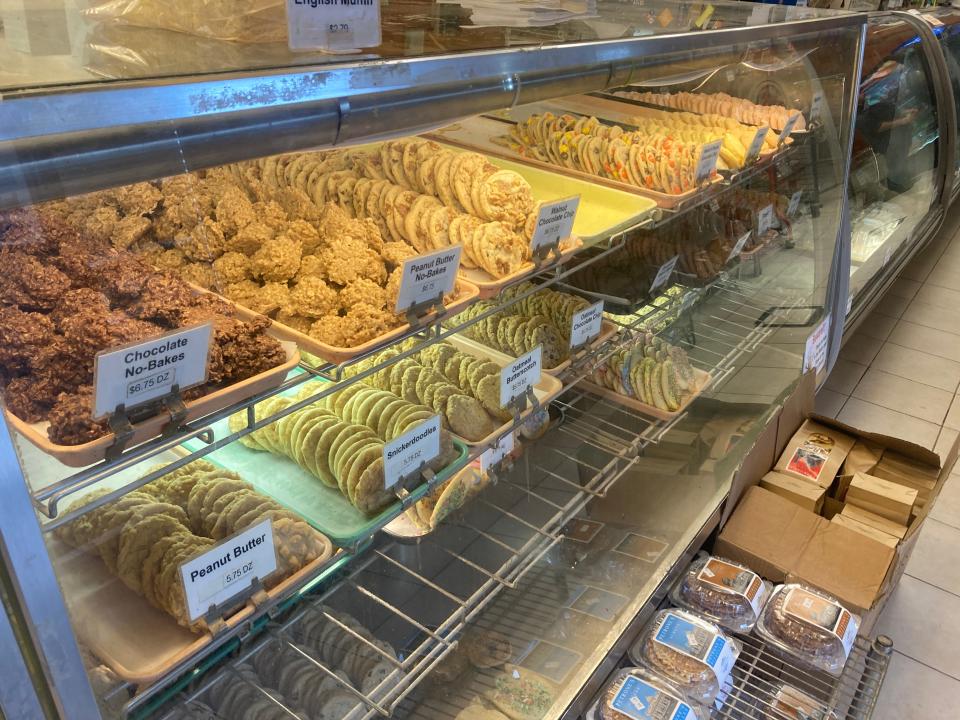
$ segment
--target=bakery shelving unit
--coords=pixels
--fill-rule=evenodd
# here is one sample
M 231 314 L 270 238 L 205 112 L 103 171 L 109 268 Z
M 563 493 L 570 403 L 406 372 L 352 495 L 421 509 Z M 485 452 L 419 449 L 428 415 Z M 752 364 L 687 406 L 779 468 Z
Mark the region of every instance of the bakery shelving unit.
M 564 637 L 544 638 L 565 614 L 578 613 L 587 600 L 558 591 L 572 584 L 587 595 L 625 599 L 591 631 L 576 662 L 556 681 L 557 693 L 544 717 L 577 718 L 618 657 L 646 610 L 657 603 L 675 570 L 717 525 L 738 450 L 709 467 L 699 455 L 704 425 L 734 416 L 758 433 L 768 410 L 799 376 L 804 330 L 784 340 L 770 310 L 807 304 L 835 308 L 838 292 L 830 279 L 846 272 L 834 257 L 844 193 L 823 191 L 818 259 L 792 271 L 795 283 L 781 283 L 773 272 L 746 281 L 725 270 L 712 281 L 680 289 L 671 302 L 621 321 L 616 337 L 576 356 L 561 376 L 565 392 L 547 406 L 550 423 L 545 435 L 530 440 L 517 417 L 509 426 L 525 450 L 513 464 L 495 469 L 496 482 L 438 529 L 414 542 L 380 531 L 416 499 L 405 494 L 391 516 L 276 600 L 258 605 L 253 615 L 142 688 L 120 681 L 94 698 L 44 541 L 52 530 L 174 469 L 207 455 L 362 377 L 345 377 L 349 364 L 303 365 L 281 385 L 81 471 L 42 471 L 3 434 L 5 503 L 0 508 L 0 534 L 12 552 L 7 569 L 25 650 L 8 653 L 13 663 L 36 655 L 31 674 L 54 715 L 87 720 L 101 712 L 112 717 L 172 717 L 227 680 L 247 684 L 286 716 L 296 716 L 268 684 L 253 681 L 244 668 L 266 648 L 283 642 L 357 703 L 348 717 L 454 717 L 466 694 L 435 708 L 436 672 L 470 628 L 510 627 L 519 644 L 560 647 Z M 34 82 L 0 86 L 0 209 L 286 152 L 352 144 L 439 128 L 461 117 L 679 75 L 717 60 L 749 76 L 742 54 L 765 44 L 772 51 L 800 43 L 842 58 L 847 66 L 822 71 L 844 79 L 828 99 L 836 120 L 827 138 L 828 162 L 845 179 L 854 76 L 862 49 L 863 17 L 773 8 L 768 24 L 748 27 L 749 6 L 716 6 L 717 26 L 693 32 L 669 2 L 648 9 L 601 2 L 600 14 L 615 24 L 597 30 L 566 24 L 559 32 L 507 33 L 495 40 L 461 31 L 448 52 L 418 56 L 385 45 L 381 56 L 326 58 L 306 67 L 292 54 L 287 65 L 248 66 L 99 83 L 66 75 L 50 85 L 37 66 Z M 663 421 L 590 391 L 582 382 L 616 352 L 629 347 L 653 316 L 668 323 L 661 335 L 685 350 L 696 368 L 712 374 L 711 384 L 689 408 Z M 353 613 L 371 633 L 400 652 L 386 681 L 363 692 L 337 676 L 335 667 L 290 638 L 317 613 L 336 623 L 327 606 Z M 619 548 L 579 546 L 573 523 L 607 515 L 606 525 L 658 548 L 618 593 L 604 574 Z M 782 161 L 805 168 L 809 163 L 797 146 L 704 192 L 689 207 L 709 202 L 716 194 L 757 182 Z M 781 343 L 786 363 L 769 386 L 745 393 L 741 376 L 760 351 Z M 254 404 L 314 378 L 329 380 L 328 389 L 261 419 L 254 416 Z M 697 449 L 670 478 L 656 475 L 657 452 L 679 435 L 694 436 Z M 105 483 L 113 489 L 81 512 L 64 512 L 67 497 Z M 617 251 L 631 227 L 575 258 L 579 268 Z M 463 330 L 436 321 L 410 331 L 427 346 Z M 572 263 L 540 270 L 532 279 L 541 286 L 562 287 L 575 269 Z M 0 688 L 0 705 L 8 717 L 37 717 L 34 707 Z M 211 425 L 246 408 L 246 426 L 218 437 Z M 653 214 L 644 227 L 667 224 L 691 208 Z M 172 464 L 143 475 L 144 462 L 162 459 Z M 490 315 L 520 301 L 522 295 L 496 301 Z M 475 692 L 491 685 L 492 672 L 475 676 Z M 803 63 L 802 73 L 807 81 L 821 73 L 816 64 Z M 532 662 L 532 648 L 516 662 Z

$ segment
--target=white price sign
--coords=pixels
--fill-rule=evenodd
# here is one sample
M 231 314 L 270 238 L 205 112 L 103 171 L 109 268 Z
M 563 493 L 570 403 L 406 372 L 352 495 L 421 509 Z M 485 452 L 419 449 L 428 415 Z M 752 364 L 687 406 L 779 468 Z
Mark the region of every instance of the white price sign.
M 767 5 L 759 4 L 752 7 L 750 16 L 748 18 L 746 23 L 748 26 L 757 25 L 764 25 L 768 23 L 770 18 L 771 7 Z
M 490 469 L 499 463 L 514 450 L 514 433 L 510 432 L 498 439 L 495 445 L 494 445 L 482 453 L 479 457 L 481 473 L 488 473 Z
M 803 372 L 815 367 L 818 373 L 823 371 L 826 366 L 831 320 L 829 313 L 815 328 L 806 341 L 803 362 Z
M 750 232 L 747 232 L 739 238 L 731 251 L 726 262 L 728 263 L 741 254 L 750 236 Z
M 381 44 L 380 0 L 287 0 L 286 9 L 288 32 L 288 44 L 291 50 L 311 50 L 315 49 L 346 50 L 375 47 Z
M 396 313 L 402 313 L 412 306 L 434 300 L 438 297 L 454 291 L 463 246 L 457 245 L 405 260 L 402 266 L 402 275 L 395 308 Z
M 758 215 L 758 236 L 761 236 L 773 227 L 775 216 L 774 208 L 772 204 L 762 208 Z
M 537 384 L 541 380 L 542 357 L 542 346 L 538 345 L 534 349 L 518 358 L 508 365 L 502 368 L 500 375 L 500 390 L 499 394 L 500 406 L 507 407 L 513 400 L 526 394 L 527 390 Z
M 822 91 L 816 91 L 813 95 L 811 105 L 810 114 L 809 118 L 811 123 L 819 120 L 823 111 L 824 101 L 824 97 Z
M 758 158 L 768 131 L 768 126 L 761 126 L 756 132 L 752 141 L 747 150 L 746 157 L 746 163 L 752 163 Z
M 848 296 L 846 306 L 845 316 L 849 316 L 852 309 L 853 301 L 853 295 L 852 293 Z
M 569 346 L 571 349 L 581 347 L 600 335 L 603 317 L 603 302 L 600 301 L 572 315 Z
M 799 209 L 799 204 L 802 197 L 802 190 L 797 190 L 792 195 L 789 202 L 787 212 L 788 217 L 794 217 Z
M 541 204 L 539 208 L 535 227 L 531 242 L 531 248 L 534 252 L 541 248 L 559 244 L 559 242 L 571 236 L 573 227 L 580 201 L 580 196 L 578 195 L 556 201 Z
M 207 374 L 207 362 L 212 333 L 212 324 L 208 322 L 191 328 L 176 331 L 139 343 L 101 352 L 95 357 L 93 418 L 102 418 L 114 412 L 122 403 L 127 410 L 168 394 L 176 383 L 181 391 L 205 381 Z
M 780 133 L 778 137 L 778 142 L 782 144 L 791 133 L 800 116 L 799 113 L 792 113 L 789 117 Z
M 436 458 L 440 452 L 440 443 L 441 425 L 439 416 L 435 415 L 398 437 L 384 445 L 383 450 L 385 488 L 391 488 L 404 478 L 416 472 L 420 467 Z
M 658 270 L 650 287 L 650 291 L 652 292 L 665 284 L 672 274 L 680 256 L 676 255 L 663 264 Z
M 267 519 L 228 539 L 180 566 L 180 574 L 184 590 L 189 619 L 193 621 L 203 616 L 213 607 L 219 606 L 249 588 L 255 578 L 263 581 L 276 570 L 277 564 L 271 520 Z
M 722 140 L 718 139 L 702 146 L 696 169 L 695 178 L 695 183 L 699 185 L 709 180 L 715 171 L 720 150 L 722 144 Z

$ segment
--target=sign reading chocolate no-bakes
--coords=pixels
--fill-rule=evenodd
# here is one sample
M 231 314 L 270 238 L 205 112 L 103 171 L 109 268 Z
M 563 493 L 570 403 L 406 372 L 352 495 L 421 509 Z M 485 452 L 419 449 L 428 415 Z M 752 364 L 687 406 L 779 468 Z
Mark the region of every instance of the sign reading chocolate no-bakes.
M 98 353 L 95 359 L 93 418 L 102 418 L 114 412 L 120 404 L 130 409 L 169 394 L 175 384 L 182 390 L 204 382 L 207 375 L 207 361 L 212 335 L 212 324 L 208 322 L 194 327 L 175 331 L 146 341 Z

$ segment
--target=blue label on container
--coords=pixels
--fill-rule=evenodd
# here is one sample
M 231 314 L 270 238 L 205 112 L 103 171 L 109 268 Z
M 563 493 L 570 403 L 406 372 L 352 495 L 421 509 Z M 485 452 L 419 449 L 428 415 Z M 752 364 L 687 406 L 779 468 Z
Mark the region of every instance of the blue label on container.
M 723 638 L 717 637 L 710 649 L 705 659 L 705 660 L 710 666 L 715 666 L 722 654 L 726 646 L 726 642 Z
M 709 628 L 698 625 L 671 612 L 666 615 L 655 637 L 655 641 L 702 662 L 712 669 L 720 685 L 725 682 L 733 668 L 738 652 L 729 641 Z
M 633 720 L 696 720 L 696 716 L 692 712 L 690 707 L 676 698 L 655 688 L 635 677 L 627 677 L 620 689 L 610 704 L 611 708 L 625 715 Z

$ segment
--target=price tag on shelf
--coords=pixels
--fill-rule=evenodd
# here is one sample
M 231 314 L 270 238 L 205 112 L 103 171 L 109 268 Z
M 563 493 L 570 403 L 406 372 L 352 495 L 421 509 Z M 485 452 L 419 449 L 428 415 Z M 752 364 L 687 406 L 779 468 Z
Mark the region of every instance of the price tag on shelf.
M 539 207 L 536 224 L 531 242 L 531 250 L 535 252 L 541 248 L 558 245 L 560 241 L 571 236 L 581 196 L 577 195 L 548 203 L 544 203 Z
M 824 105 L 824 97 L 823 92 L 818 90 L 819 91 L 814 92 L 811 103 L 811 107 L 809 117 L 811 123 L 818 121 L 821 117 Z
M 687 291 L 684 295 L 680 305 L 680 312 L 682 313 L 686 311 L 694 305 L 700 296 L 699 292 L 691 291 Z
M 720 206 L 718 201 L 716 198 L 712 198 L 709 204 L 710 209 L 714 212 L 720 212 Z
M 542 346 L 538 345 L 531 351 L 519 357 L 511 363 L 502 368 L 500 375 L 500 385 L 499 398 L 501 406 L 506 407 L 516 399 L 523 396 L 540 381 L 542 365 Z
M 720 150 L 723 141 L 720 139 L 702 145 L 695 173 L 695 183 L 699 185 L 709 180 L 715 172 Z
M 399 314 L 406 312 L 409 308 L 427 303 L 453 291 L 460 263 L 462 248 L 460 244 L 426 254 L 410 258 L 403 262 L 400 283 L 395 310 Z
M 728 263 L 740 255 L 750 237 L 751 232 L 747 232 L 739 238 L 731 251 L 726 262 Z
M 389 489 L 405 478 L 418 471 L 421 466 L 436 458 L 440 452 L 440 417 L 436 414 L 400 436 L 385 444 L 383 448 L 383 462 L 385 487 Z
M 766 232 L 772 228 L 775 220 L 775 213 L 773 205 L 771 204 L 761 209 L 758 215 L 758 236 L 763 236 Z
M 585 345 L 600 335 L 603 317 L 603 302 L 599 301 L 572 315 L 569 348 L 574 349 Z
M 498 439 L 495 445 L 489 448 L 479 456 L 481 473 L 487 474 L 490 469 L 502 462 L 514 449 L 514 433 L 511 431 Z
M 748 164 L 753 162 L 758 158 L 768 131 L 768 126 L 761 126 L 756 132 L 747 150 L 746 157 L 746 163 Z
M 213 607 L 220 606 L 249 589 L 255 579 L 263 581 L 277 569 L 277 562 L 271 520 L 266 519 L 219 544 L 180 566 L 180 575 L 184 590 L 189 620 L 194 621 L 203 616 Z
M 782 144 L 791 133 L 800 116 L 800 113 L 792 113 L 789 117 L 780 133 L 778 137 L 778 143 Z
M 803 190 L 796 190 L 791 196 L 788 206 L 787 213 L 788 217 L 794 217 L 797 213 L 802 196 Z
M 381 42 L 380 0 L 286 0 L 286 11 L 288 30 L 288 45 L 291 50 L 353 50 L 379 46 Z
M 182 390 L 204 382 L 207 376 L 207 361 L 212 334 L 212 324 L 208 322 L 201 325 L 168 333 L 144 342 L 98 353 L 95 359 L 93 418 L 101 418 L 113 413 L 121 403 L 127 410 L 169 394 L 175 384 Z
M 814 329 L 810 336 L 806 339 L 803 362 L 803 372 L 815 367 L 818 373 L 823 371 L 826 367 L 827 353 L 831 322 L 831 316 L 828 314 Z
M 650 287 L 650 292 L 652 292 L 659 288 L 666 283 L 671 276 L 679 259 L 679 255 L 676 255 L 663 264 L 658 270 Z
M 751 13 L 747 20 L 746 24 L 749 26 L 758 25 L 763 25 L 769 23 L 771 10 L 771 6 L 763 4 L 757 4 L 751 7 Z

